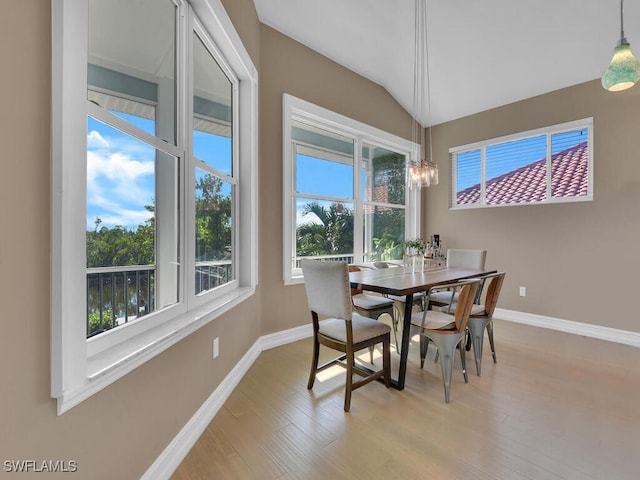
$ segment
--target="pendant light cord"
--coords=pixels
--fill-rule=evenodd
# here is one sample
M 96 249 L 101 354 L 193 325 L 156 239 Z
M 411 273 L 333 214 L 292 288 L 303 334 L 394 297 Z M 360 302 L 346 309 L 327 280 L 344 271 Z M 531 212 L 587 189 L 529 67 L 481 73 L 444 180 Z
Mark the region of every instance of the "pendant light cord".
M 424 128 L 420 121 L 420 117 L 424 114 L 425 100 L 425 69 L 426 71 L 426 95 L 428 114 L 427 120 L 430 125 L 431 119 L 430 84 L 429 77 L 429 61 L 426 6 L 426 0 L 415 0 L 415 35 L 414 68 L 413 98 L 414 102 L 414 119 L 412 133 L 412 140 L 421 146 L 421 151 L 420 158 L 416 159 L 422 164 L 426 159 L 426 153 L 423 148 L 425 137 Z M 431 139 L 430 146 L 429 162 L 431 159 Z
M 624 35 L 623 20 L 623 0 L 621 0 L 620 3 L 620 13 L 621 33 L 621 39 L 620 43 L 621 45 L 625 43 L 627 43 Z
M 419 91 L 421 79 L 420 71 L 421 69 L 421 32 L 420 23 L 421 19 L 420 14 L 420 4 L 421 0 L 415 0 L 414 5 L 415 9 L 414 16 L 415 23 L 414 28 L 414 55 L 413 90 L 413 104 L 412 139 L 415 144 L 419 144 L 420 148 L 416 150 L 416 155 L 414 160 L 419 166 L 422 162 L 422 144 L 420 132 L 420 123 L 418 119 L 421 108 Z
M 425 50 L 426 73 L 427 85 L 427 99 L 428 117 L 429 139 L 429 163 L 433 163 L 432 133 L 432 122 L 431 101 L 430 78 L 429 58 L 428 37 L 428 29 L 427 22 L 428 20 L 426 12 L 426 4 L 427 0 L 423 0 L 425 1 L 425 6 L 423 10 L 424 22 Z

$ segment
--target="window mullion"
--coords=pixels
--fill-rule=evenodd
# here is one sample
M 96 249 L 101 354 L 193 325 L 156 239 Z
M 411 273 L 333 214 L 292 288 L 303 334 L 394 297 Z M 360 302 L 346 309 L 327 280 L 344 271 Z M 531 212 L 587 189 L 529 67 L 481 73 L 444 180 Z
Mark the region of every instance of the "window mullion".
M 486 199 L 486 169 L 487 171 L 486 164 L 486 146 L 481 148 L 481 174 L 480 197 L 480 205 L 484 206 L 487 204 Z
M 363 240 L 364 224 L 363 216 L 364 212 L 363 207 L 363 202 L 360 194 L 361 188 L 362 149 L 361 139 L 357 137 L 353 139 L 354 150 L 353 165 L 354 163 L 353 188 L 353 192 L 354 206 L 353 210 L 354 230 L 353 234 L 354 258 L 354 263 L 359 263 L 363 261 Z
M 551 200 L 552 196 L 552 150 L 551 133 L 547 133 L 546 138 L 546 201 Z

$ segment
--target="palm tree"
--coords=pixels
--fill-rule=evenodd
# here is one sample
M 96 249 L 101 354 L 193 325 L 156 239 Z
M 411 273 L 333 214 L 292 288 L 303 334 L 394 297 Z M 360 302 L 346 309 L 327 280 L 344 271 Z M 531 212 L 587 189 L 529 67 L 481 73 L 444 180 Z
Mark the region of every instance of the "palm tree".
M 321 223 L 310 222 L 299 226 L 297 230 L 297 243 L 296 248 L 298 255 L 329 255 L 353 253 L 353 211 L 340 203 L 334 202 L 328 208 L 316 201 L 306 204 L 302 216 L 314 214 Z

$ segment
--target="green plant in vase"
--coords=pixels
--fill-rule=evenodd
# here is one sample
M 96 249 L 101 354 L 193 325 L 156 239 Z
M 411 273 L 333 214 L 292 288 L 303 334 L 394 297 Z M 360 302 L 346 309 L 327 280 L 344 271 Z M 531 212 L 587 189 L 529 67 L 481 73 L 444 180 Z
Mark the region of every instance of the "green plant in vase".
M 403 257 L 403 263 L 406 272 L 411 273 L 422 272 L 424 267 L 424 255 L 426 248 L 425 242 L 420 238 L 413 238 L 405 241 L 405 253 Z
M 405 254 L 420 254 L 424 255 L 426 249 L 426 245 L 424 241 L 420 238 L 412 238 L 414 239 L 409 239 L 405 241 Z

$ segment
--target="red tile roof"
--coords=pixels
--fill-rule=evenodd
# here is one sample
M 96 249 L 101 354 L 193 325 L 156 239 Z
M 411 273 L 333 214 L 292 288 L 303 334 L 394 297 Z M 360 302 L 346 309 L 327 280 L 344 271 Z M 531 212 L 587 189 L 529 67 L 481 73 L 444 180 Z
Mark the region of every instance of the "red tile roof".
M 546 200 L 546 159 L 544 158 L 489 180 L 486 185 L 486 204 L 493 205 L 535 202 Z M 553 198 L 584 196 L 588 193 L 589 176 L 588 159 L 588 142 L 584 142 L 562 151 L 552 156 L 552 182 L 551 189 Z M 457 193 L 457 205 L 475 204 L 479 202 L 480 194 L 480 185 L 478 184 Z

